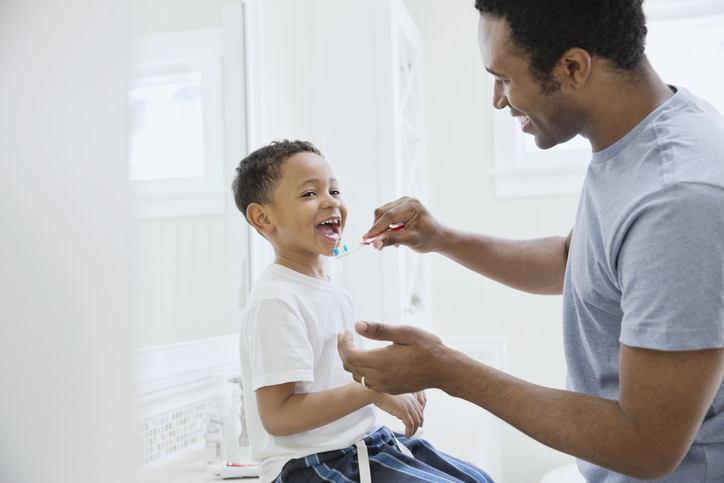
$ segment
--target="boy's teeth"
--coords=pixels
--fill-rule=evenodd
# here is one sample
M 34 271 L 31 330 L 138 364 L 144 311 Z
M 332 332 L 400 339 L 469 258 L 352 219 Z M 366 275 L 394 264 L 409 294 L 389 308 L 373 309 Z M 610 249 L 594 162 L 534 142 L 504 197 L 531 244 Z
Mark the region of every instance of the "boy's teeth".
M 333 221 L 329 221 L 327 222 L 323 222 L 318 225 L 317 230 L 324 235 L 335 239 L 339 239 L 342 234 L 337 231 L 341 231 L 337 222 Z
M 521 124 L 522 124 L 528 121 L 528 120 L 527 116 L 523 115 L 519 116 L 518 115 L 518 119 Z

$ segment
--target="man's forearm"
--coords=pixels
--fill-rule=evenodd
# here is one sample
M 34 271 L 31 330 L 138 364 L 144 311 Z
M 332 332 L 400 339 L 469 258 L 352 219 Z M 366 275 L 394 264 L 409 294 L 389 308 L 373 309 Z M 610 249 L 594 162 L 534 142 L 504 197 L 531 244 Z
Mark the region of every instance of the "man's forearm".
M 469 233 L 448 229 L 444 243 L 439 252 L 460 264 L 490 279 L 519 290 L 536 294 L 561 294 L 567 258 L 566 237 L 554 237 L 529 240 L 506 240 L 483 235 Z
M 674 470 L 688 450 L 695 432 L 678 438 L 679 444 L 668 434 L 662 438 L 661 433 L 678 433 L 667 429 L 665 424 L 641 424 L 616 401 L 568 391 L 548 388 L 529 383 L 479 363 L 459 353 L 455 365 L 444 370 L 442 389 L 453 396 L 462 398 L 482 407 L 536 440 L 550 447 L 620 473 L 643 479 L 661 478 Z
M 550 447 L 600 465 L 610 467 L 612 462 L 601 456 L 606 454 L 601 447 L 603 439 L 621 440 L 620 436 L 612 434 L 612 428 L 617 425 L 616 420 L 622 418 L 618 403 L 580 394 L 534 385 L 469 360 L 464 370 L 457 374 L 467 374 L 466 381 L 456 378 L 443 389 L 450 395 L 467 400 L 482 407 L 529 436 Z M 614 446 L 614 451 L 625 451 L 622 446 Z M 619 458 L 610 458 L 616 462 Z

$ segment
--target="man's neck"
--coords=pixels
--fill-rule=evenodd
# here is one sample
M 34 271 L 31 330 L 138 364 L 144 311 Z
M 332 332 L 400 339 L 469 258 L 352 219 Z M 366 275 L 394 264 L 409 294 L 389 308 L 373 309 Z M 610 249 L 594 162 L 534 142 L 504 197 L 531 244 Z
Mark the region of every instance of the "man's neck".
M 609 71 L 602 74 L 595 86 L 597 91 L 592 99 L 589 109 L 591 121 L 583 135 L 591 141 L 592 150 L 596 152 L 604 150 L 618 141 L 634 128 L 652 112 L 671 98 L 674 92 L 662 81 L 646 59 L 644 59 L 636 80 L 616 78 L 617 74 Z

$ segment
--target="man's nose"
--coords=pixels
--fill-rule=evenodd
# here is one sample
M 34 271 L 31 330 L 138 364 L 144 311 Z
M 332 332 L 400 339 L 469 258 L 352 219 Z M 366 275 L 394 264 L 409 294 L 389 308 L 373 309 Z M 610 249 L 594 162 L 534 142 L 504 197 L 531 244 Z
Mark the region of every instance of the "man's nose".
M 494 92 L 493 97 L 493 104 L 494 108 L 499 109 L 503 109 L 509 105 L 507 98 L 503 92 L 503 88 L 501 84 L 497 82 L 495 82 Z

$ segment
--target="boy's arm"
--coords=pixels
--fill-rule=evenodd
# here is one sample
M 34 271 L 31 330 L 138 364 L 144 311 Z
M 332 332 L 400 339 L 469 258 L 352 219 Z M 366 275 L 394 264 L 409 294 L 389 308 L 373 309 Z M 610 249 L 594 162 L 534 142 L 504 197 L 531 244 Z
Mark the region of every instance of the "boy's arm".
M 396 417 L 405 423 L 405 437 L 409 439 L 414 435 L 419 427 L 422 427 L 424 419 L 424 406 L 426 401 L 424 399 L 424 392 L 408 393 L 396 395 L 391 395 L 386 393 L 382 393 L 380 398 L 375 404 L 378 408 Z
M 392 396 L 375 392 L 355 382 L 336 388 L 319 392 L 296 394 L 294 381 L 282 384 L 262 387 L 256 391 L 257 405 L 261 421 L 266 431 L 273 436 L 287 436 L 318 428 L 342 418 L 370 404 L 385 404 L 381 408 L 402 420 L 406 428 L 406 436 L 411 437 L 422 423 L 422 408 L 413 395 L 414 403 L 404 396 Z

